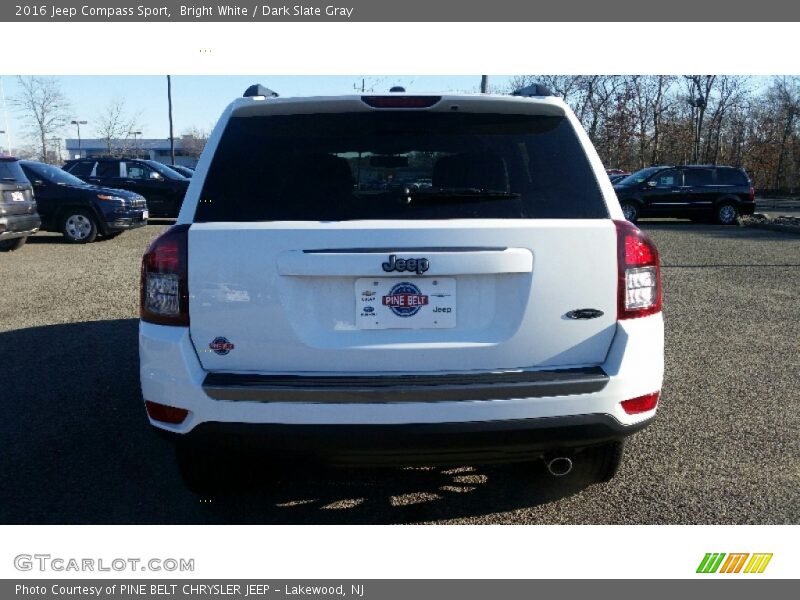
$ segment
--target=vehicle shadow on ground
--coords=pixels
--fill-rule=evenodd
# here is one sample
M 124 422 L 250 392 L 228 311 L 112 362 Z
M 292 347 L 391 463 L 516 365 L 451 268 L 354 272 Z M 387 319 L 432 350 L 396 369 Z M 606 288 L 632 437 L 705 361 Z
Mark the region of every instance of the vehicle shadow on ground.
M 532 507 L 579 492 L 586 485 L 578 478 L 553 479 L 538 463 L 525 466 L 359 470 L 304 465 L 285 467 L 276 472 L 257 462 L 245 461 L 234 471 L 240 475 L 232 485 L 208 497 L 198 497 L 184 488 L 169 444 L 151 431 L 142 404 L 139 381 L 136 318 L 53 325 L 0 332 L 0 357 L 4 378 L 2 389 L 4 417 L 0 422 L 3 457 L 0 468 L 0 523 L 68 524 L 211 523 L 406 523 L 471 517 Z
M 391 524 L 437 522 L 526 509 L 551 502 L 581 492 L 588 484 L 579 477 L 554 478 L 548 474 L 541 462 L 511 465 L 442 468 L 438 467 L 411 467 L 391 469 L 350 469 L 319 466 L 306 466 L 296 471 L 279 474 L 254 466 L 248 478 L 240 480 L 239 484 L 222 492 L 197 497 L 206 522 L 213 523 L 364 524 Z
M 59 234 L 44 234 L 38 233 L 38 234 L 28 237 L 26 244 L 62 244 L 66 245 L 70 243 L 66 241 L 63 235 Z M 99 236 L 98 239 L 102 239 Z
M 80 246 L 81 244 L 70 242 L 61 234 L 54 233 L 49 235 L 36 234 L 36 235 L 28 237 L 26 244 L 43 244 L 48 245 L 48 244 L 72 246 Z M 98 235 L 92 244 L 110 242 L 117 238 L 116 236 L 110 238 L 106 236 Z

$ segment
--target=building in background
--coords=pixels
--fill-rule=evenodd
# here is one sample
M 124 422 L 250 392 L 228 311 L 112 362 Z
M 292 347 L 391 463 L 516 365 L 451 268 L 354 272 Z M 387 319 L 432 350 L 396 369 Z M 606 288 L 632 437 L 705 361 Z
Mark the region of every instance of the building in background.
M 123 156 L 154 160 L 167 165 L 171 164 L 170 143 L 169 139 L 132 138 L 111 140 L 111 152 L 109 152 L 109 145 L 107 139 L 87 138 L 80 139 L 80 150 L 77 138 L 67 138 L 65 142 L 67 159 L 108 156 Z M 175 148 L 175 164 L 191 167 L 195 166 L 206 140 L 192 136 L 184 136 L 174 140 Z

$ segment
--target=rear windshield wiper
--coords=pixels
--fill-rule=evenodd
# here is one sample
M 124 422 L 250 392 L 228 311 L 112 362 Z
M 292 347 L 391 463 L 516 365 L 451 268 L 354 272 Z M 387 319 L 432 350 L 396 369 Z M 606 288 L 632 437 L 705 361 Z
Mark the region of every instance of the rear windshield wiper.
M 441 188 L 439 189 L 406 190 L 407 202 L 441 202 L 471 200 L 492 200 L 513 199 L 518 198 L 522 195 L 519 193 L 477 188 Z

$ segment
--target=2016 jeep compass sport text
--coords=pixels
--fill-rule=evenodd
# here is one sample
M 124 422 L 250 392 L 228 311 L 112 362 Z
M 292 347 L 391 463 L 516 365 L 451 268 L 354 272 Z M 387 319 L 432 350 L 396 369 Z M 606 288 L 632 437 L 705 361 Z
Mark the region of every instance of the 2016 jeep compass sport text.
M 594 148 L 569 107 L 537 85 L 513 95 L 407 95 L 282 98 L 260 86 L 254 86 L 225 110 L 204 151 L 175 226 L 153 242 L 142 264 L 140 346 L 142 391 L 151 424 L 175 441 L 183 478 L 197 486 L 235 457 L 221 451 L 239 447 L 322 457 L 334 463 L 465 464 L 544 460 L 553 475 L 567 475 L 575 464 L 592 482 L 610 479 L 620 462 L 623 438 L 652 422 L 664 375 L 659 254 L 650 239 L 626 220 Z

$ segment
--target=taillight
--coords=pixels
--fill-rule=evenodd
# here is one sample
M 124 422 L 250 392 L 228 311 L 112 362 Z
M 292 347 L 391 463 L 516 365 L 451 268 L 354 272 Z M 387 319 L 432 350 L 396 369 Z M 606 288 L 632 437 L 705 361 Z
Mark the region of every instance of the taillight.
M 172 424 L 179 424 L 183 422 L 187 416 L 189 411 L 185 409 L 165 405 L 149 401 L 145 401 L 146 410 L 150 418 L 157 421 Z
M 662 296 L 659 257 L 656 247 L 650 238 L 629 221 L 614 221 L 617 230 L 618 264 L 618 320 L 634 318 L 650 315 L 662 310 Z
M 620 403 L 624 411 L 628 414 L 637 414 L 649 411 L 655 409 L 658 403 L 660 395 L 660 392 L 656 392 L 638 397 L 623 401 Z
M 756 201 L 755 200 L 755 192 L 754 187 L 751 186 L 749 189 L 749 200 L 752 202 Z
M 175 225 L 153 241 L 142 260 L 140 288 L 140 316 L 143 321 L 164 325 L 189 326 L 188 268 L 187 263 L 188 233 L 189 225 Z

